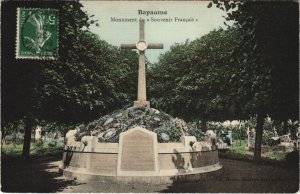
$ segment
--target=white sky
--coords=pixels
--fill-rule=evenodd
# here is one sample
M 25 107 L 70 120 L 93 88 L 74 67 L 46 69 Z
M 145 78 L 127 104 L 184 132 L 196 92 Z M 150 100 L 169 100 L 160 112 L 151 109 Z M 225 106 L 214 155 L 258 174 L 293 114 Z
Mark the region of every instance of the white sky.
M 186 39 L 193 40 L 206 34 L 214 29 L 218 29 L 220 26 L 225 28 L 223 23 L 225 20 L 222 16 L 224 12 L 216 8 L 206 8 L 210 1 L 80 1 L 84 7 L 83 10 L 87 11 L 89 15 L 95 14 L 94 19 L 99 19 L 99 28 L 93 25 L 90 29 L 93 33 L 97 34 L 104 40 L 113 45 L 118 46 L 123 43 L 136 43 L 139 38 L 139 22 L 111 22 L 111 17 L 122 18 L 142 18 L 146 20 L 145 25 L 145 40 L 149 43 L 164 43 L 164 49 L 152 49 L 146 50 L 146 56 L 150 62 L 156 62 L 160 54 L 165 52 L 171 48 L 169 47 L 175 43 L 183 43 Z M 138 15 L 138 10 L 151 11 L 167 11 L 168 15 Z M 151 17 L 158 18 L 173 18 L 173 22 L 155 22 L 147 21 L 147 19 L 151 19 Z M 199 21 L 184 23 L 186 22 L 175 22 L 174 17 L 183 18 L 193 18 Z

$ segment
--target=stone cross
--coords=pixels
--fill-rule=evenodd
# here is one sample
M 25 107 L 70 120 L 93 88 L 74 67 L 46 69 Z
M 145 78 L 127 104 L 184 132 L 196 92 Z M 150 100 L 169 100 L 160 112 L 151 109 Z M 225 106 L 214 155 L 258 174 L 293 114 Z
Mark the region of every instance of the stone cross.
M 134 101 L 134 105 L 135 107 L 140 106 L 145 106 L 150 107 L 150 103 L 146 98 L 146 85 L 145 64 L 145 50 L 148 49 L 163 49 L 163 44 L 149 43 L 148 44 L 145 40 L 145 29 L 144 31 L 145 25 L 145 21 L 140 19 L 139 24 L 139 41 L 135 44 L 121 44 L 121 49 L 138 49 L 139 51 L 139 62 L 138 83 L 138 94 L 137 101 Z

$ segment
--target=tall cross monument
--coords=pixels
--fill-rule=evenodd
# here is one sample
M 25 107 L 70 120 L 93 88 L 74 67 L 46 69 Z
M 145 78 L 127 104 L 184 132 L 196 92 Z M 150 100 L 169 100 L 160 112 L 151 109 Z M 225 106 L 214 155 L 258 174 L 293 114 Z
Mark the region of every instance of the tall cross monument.
M 140 106 L 145 106 L 150 107 L 150 103 L 146 98 L 146 85 L 145 64 L 145 50 L 148 49 L 163 49 L 163 44 L 157 43 L 147 43 L 145 40 L 145 21 L 140 19 L 139 24 L 139 41 L 135 44 L 121 44 L 121 49 L 138 49 L 139 51 L 139 62 L 138 83 L 138 90 L 137 101 L 134 101 L 134 105 L 135 107 Z

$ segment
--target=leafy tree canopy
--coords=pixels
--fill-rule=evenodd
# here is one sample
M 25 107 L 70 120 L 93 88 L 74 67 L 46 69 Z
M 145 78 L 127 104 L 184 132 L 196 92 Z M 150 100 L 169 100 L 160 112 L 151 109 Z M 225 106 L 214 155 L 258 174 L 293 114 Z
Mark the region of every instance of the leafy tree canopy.
M 131 51 L 122 51 L 116 47 L 112 46 L 89 31 L 89 26 L 96 23 L 88 14 L 81 9 L 82 5 L 76 1 L 56 1 L 38 2 L 11 1 L 9 2 L 2 2 L 3 7 L 2 18 L 7 18 L 3 20 L 2 37 L 2 48 L 7 48 L 1 50 L 2 58 L 2 120 L 4 124 L 21 119 L 26 115 L 40 120 L 57 121 L 63 123 L 72 123 L 88 121 L 117 108 L 133 100 L 136 88 L 134 83 L 137 81 L 137 54 Z M 55 8 L 59 10 L 59 56 L 57 60 L 48 61 L 40 60 L 15 60 L 15 34 L 10 32 L 16 32 L 16 25 L 11 25 L 11 21 L 15 21 L 17 7 Z
M 159 61 L 150 71 L 151 77 L 150 92 L 153 97 L 153 104 L 176 115 L 190 119 L 196 118 L 212 120 L 237 119 L 244 119 L 258 113 L 269 114 L 273 119 L 284 120 L 289 118 L 298 119 L 298 113 L 298 31 L 298 13 L 296 3 L 290 2 L 285 3 L 263 2 L 250 2 L 242 3 L 234 1 L 213 1 L 217 7 L 227 11 L 228 15 L 226 19 L 235 21 L 235 25 L 225 30 L 215 30 L 204 36 L 194 41 L 173 45 L 170 51 L 161 56 Z
M 199 118 L 197 119 L 222 120 L 229 119 L 235 117 L 242 117 L 242 114 L 238 114 L 241 110 L 238 103 L 235 99 L 238 88 L 234 85 L 234 81 L 239 79 L 237 77 L 238 65 L 234 63 L 232 56 L 235 50 L 235 43 L 239 43 L 239 33 L 235 28 L 225 31 L 224 29 L 215 30 L 204 36 L 191 42 L 187 40 L 185 43 L 174 45 L 169 52 L 161 56 L 159 61 L 150 71 L 152 83 L 150 87 L 151 94 L 154 96 L 153 103 L 157 106 L 176 115 L 188 119 Z

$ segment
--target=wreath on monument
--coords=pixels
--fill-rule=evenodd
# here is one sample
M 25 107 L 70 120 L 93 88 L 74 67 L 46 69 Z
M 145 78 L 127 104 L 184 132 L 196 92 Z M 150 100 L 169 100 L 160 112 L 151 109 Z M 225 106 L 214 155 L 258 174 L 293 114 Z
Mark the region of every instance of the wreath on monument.
M 205 134 L 200 131 L 196 129 L 191 125 L 187 124 L 183 119 L 175 118 L 163 112 L 153 108 L 143 107 L 126 107 L 104 116 L 86 125 L 82 125 L 78 127 L 78 131 L 75 136 L 77 141 L 80 140 L 84 136 L 97 136 L 99 142 L 118 142 L 120 133 L 126 131 L 130 129 L 138 126 L 157 133 L 158 142 L 179 142 L 182 135 L 183 136 L 187 136 L 192 135 L 196 136 L 197 140 L 203 140 Z

